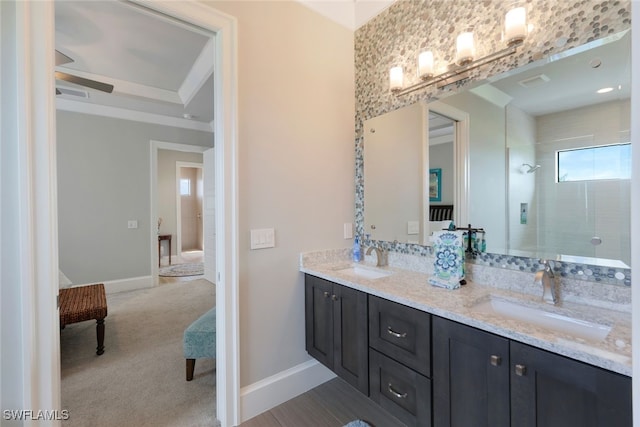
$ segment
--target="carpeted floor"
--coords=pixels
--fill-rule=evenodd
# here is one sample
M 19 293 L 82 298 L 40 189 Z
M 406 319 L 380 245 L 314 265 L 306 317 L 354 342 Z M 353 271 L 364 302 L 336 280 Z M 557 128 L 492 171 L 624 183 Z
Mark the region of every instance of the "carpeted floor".
M 149 289 L 107 295 L 108 315 L 105 320 L 105 353 L 98 357 L 95 352 L 96 344 L 95 322 L 91 321 L 69 325 L 61 332 L 62 408 L 69 411 L 69 419 L 62 424 L 67 427 L 86 426 L 96 427 L 125 426 L 211 426 L 216 425 L 215 360 L 197 359 L 193 382 L 185 381 L 185 361 L 182 351 L 182 338 L 184 329 L 215 304 L 215 286 L 203 279 L 165 284 Z

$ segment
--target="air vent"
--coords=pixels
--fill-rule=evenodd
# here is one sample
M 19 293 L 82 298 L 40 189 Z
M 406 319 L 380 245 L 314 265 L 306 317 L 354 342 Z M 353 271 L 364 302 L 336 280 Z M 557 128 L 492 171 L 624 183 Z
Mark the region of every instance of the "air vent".
M 79 89 L 74 89 L 66 87 L 61 87 L 59 86 L 55 88 L 59 91 L 61 95 L 65 95 L 84 98 L 88 99 L 89 95 L 88 91 Z
M 550 81 L 549 77 L 543 74 L 540 74 L 520 81 L 517 83 L 526 88 L 530 88 L 539 86 L 546 83 Z

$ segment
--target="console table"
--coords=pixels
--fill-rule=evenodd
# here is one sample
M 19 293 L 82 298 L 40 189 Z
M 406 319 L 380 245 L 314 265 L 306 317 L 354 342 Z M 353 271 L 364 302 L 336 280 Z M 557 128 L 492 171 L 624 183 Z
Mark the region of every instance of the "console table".
M 171 241 L 172 237 L 171 233 L 166 235 L 158 235 L 158 251 L 159 259 L 158 264 L 160 268 L 161 264 L 161 244 L 163 240 L 168 240 L 169 263 L 170 266 L 171 264 Z

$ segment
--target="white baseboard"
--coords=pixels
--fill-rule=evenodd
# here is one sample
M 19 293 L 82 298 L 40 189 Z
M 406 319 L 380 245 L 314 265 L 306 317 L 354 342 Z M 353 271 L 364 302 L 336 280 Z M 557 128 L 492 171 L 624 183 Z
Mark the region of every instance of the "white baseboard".
M 245 387 L 240 390 L 241 423 L 246 421 L 307 391 L 335 377 L 334 373 L 316 360 L 310 360 Z
M 154 286 L 153 276 L 144 276 L 140 277 L 129 278 L 109 281 L 102 282 L 105 287 L 105 293 L 110 294 L 135 290 L 139 289 L 150 288 Z M 81 285 L 72 285 L 75 286 L 83 286 Z

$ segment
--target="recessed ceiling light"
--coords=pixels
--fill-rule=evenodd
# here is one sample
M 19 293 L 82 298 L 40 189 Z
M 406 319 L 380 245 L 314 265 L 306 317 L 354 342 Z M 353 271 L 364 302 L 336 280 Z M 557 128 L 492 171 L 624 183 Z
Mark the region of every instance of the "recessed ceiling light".
M 607 93 L 613 91 L 613 88 L 611 87 L 605 87 L 607 88 L 602 88 L 598 90 L 597 89 L 597 93 L 602 94 Z

